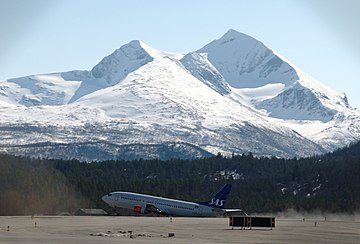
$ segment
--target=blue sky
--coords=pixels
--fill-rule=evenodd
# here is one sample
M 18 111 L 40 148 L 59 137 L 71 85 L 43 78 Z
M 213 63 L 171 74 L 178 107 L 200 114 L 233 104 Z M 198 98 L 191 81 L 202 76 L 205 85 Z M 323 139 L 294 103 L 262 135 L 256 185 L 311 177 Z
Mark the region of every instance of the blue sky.
M 351 106 L 360 108 L 360 81 L 360 29 L 358 25 L 360 21 L 360 1 L 354 0 L 254 0 L 250 1 L 236 0 L 182 0 L 178 1 L 162 0 L 52 0 L 0 0 L 0 80 L 34 74 L 64 71 L 76 69 L 90 69 L 102 59 L 124 44 L 135 39 L 141 40 L 153 47 L 165 51 L 185 53 L 196 50 L 213 40 L 219 38 L 230 28 L 253 36 L 281 54 L 304 71 L 331 88 L 346 93 Z

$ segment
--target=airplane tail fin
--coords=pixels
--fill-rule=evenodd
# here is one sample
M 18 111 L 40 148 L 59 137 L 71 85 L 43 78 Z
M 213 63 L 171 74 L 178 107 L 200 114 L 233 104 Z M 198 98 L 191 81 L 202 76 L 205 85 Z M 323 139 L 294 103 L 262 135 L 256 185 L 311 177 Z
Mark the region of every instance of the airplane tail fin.
M 219 208 L 224 208 L 224 206 L 226 202 L 227 197 L 231 189 L 232 185 L 228 184 L 225 184 L 209 201 L 200 203 L 199 204 L 205 205 L 210 207 Z

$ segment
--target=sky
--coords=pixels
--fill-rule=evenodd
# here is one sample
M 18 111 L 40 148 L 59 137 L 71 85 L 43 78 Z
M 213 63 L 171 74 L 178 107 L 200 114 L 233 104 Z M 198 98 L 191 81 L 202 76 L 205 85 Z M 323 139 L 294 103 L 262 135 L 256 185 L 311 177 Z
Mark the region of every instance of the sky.
M 352 107 L 360 108 L 360 32 L 360 1 L 355 0 L 217 0 L 67 0 L 0 0 L 0 81 L 29 75 L 76 70 L 89 70 L 103 58 L 131 40 L 140 40 L 157 49 L 171 52 L 186 53 L 199 49 L 211 41 L 219 38 L 231 28 L 258 39 L 313 77 L 329 87 L 341 92 L 345 92 Z

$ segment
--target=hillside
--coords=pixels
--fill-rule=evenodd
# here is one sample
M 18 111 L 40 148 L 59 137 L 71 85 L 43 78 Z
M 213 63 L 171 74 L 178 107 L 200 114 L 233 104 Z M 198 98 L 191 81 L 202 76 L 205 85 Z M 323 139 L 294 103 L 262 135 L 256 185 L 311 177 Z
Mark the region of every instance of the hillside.
M 360 209 L 360 180 L 358 176 L 360 172 L 360 142 L 349 147 L 321 157 L 298 159 L 255 158 L 250 154 L 240 156 L 234 155 L 228 159 L 220 155 L 206 159 L 178 160 L 163 161 L 155 160 L 121 161 L 111 161 L 84 163 L 78 161 L 50 160 L 33 159 L 4 155 L 0 155 L 0 215 L 58 214 L 62 212 L 68 212 L 72 213 L 79 208 L 106 208 L 106 204 L 101 201 L 101 196 L 113 191 L 131 191 L 198 202 L 206 200 L 215 191 L 225 183 L 231 183 L 233 187 L 227 202 L 227 207 L 241 207 L 247 212 L 277 212 L 292 208 L 299 211 L 311 211 L 353 213 Z

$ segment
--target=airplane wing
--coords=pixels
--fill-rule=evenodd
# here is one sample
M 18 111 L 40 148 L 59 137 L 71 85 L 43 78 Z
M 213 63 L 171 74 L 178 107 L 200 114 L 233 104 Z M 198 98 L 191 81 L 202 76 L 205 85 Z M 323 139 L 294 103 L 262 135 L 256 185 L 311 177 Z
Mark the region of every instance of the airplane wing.
M 156 207 L 155 206 L 150 204 L 146 204 L 146 208 L 145 213 L 154 213 L 165 216 L 168 216 L 169 214 Z
M 249 216 L 241 209 L 223 209 L 224 213 L 224 216 L 231 216 L 238 215 Z
M 213 208 L 212 211 L 218 213 L 216 214 L 220 216 L 223 215 L 224 217 L 240 215 L 243 216 L 249 216 L 241 209 L 225 209 Z

